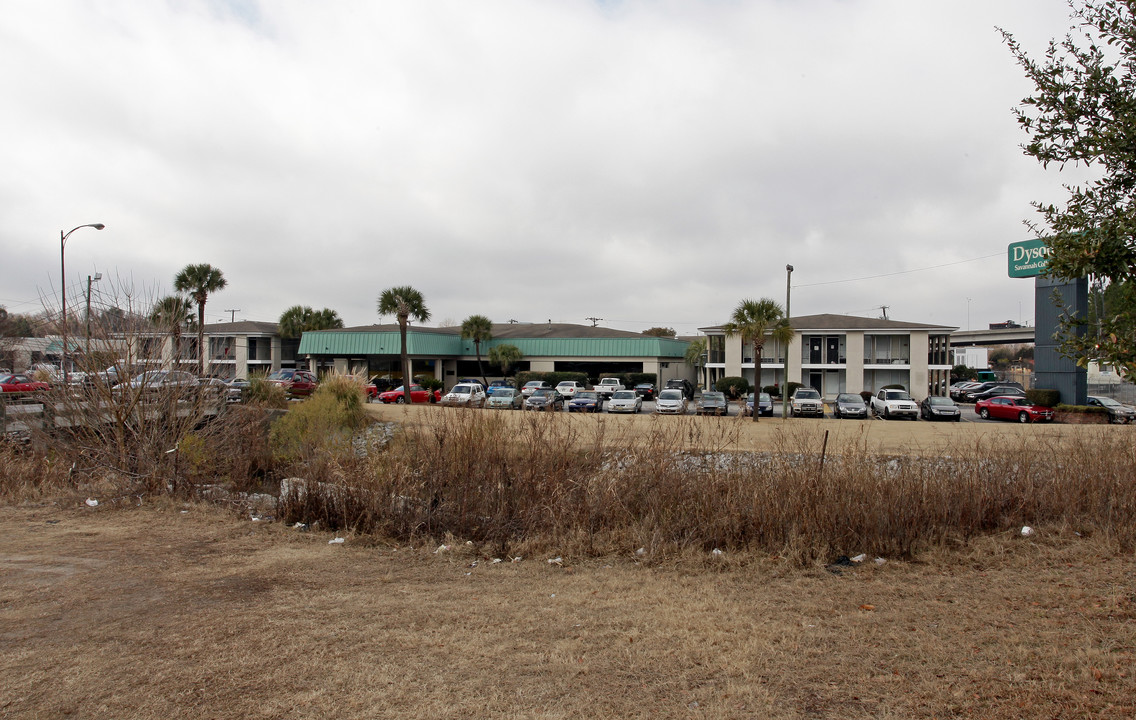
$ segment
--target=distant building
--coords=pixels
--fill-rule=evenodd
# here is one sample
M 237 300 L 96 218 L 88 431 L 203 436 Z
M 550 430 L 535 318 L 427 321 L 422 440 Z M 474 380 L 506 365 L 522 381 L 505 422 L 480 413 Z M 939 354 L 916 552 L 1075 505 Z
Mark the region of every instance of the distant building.
M 740 336 L 727 337 L 722 325 L 699 328 L 707 339 L 707 362 L 702 371 L 701 384 L 708 387 L 723 377 L 740 376 L 761 387 L 796 382 L 816 388 L 824 397 L 831 398 L 842 392 L 874 391 L 886 385 L 903 385 L 916 399 L 945 392 L 951 371 L 950 335 L 954 327 L 832 314 L 822 314 L 789 318 L 796 334 L 787 347 L 768 339 L 764 345 L 762 359 L 752 359 L 752 342 L 743 343 Z

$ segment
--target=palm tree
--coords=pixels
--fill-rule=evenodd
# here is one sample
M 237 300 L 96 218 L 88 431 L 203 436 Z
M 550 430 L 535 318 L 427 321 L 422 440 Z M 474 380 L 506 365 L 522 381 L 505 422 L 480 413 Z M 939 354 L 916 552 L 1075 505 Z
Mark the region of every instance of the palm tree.
M 377 312 L 381 315 L 393 315 L 397 317 L 400 328 L 401 349 L 400 360 L 402 369 L 404 398 L 406 402 L 413 403 L 413 397 L 411 393 L 412 375 L 407 346 L 407 327 L 410 317 L 424 323 L 430 319 L 430 313 L 420 292 L 409 286 L 402 286 L 387 289 L 382 292 L 377 302 Z
M 214 293 L 226 287 L 227 283 L 221 271 L 208 264 L 191 264 L 182 269 L 175 277 L 174 286 L 177 291 L 187 293 L 197 305 L 198 311 L 198 375 L 202 375 L 204 370 L 203 328 L 206 301 L 209 294 Z
M 758 421 L 759 413 L 757 408 L 756 393 L 760 392 L 760 381 L 762 350 L 766 339 L 766 333 L 771 331 L 771 338 L 782 343 L 787 343 L 794 337 L 794 332 L 787 319 L 781 306 L 772 299 L 764 298 L 760 300 L 747 299 L 742 300 L 734 311 L 729 322 L 722 327 L 728 337 L 741 335 L 743 342 L 748 341 L 752 343 L 755 366 L 755 410 L 753 414 L 754 422 Z M 782 402 L 788 402 L 785 397 Z
M 487 388 L 488 382 L 482 367 L 480 355 L 480 347 L 482 342 L 489 342 L 492 338 L 492 323 L 490 319 L 482 315 L 471 315 L 461 323 L 461 339 L 472 339 L 474 343 L 479 372 Z
M 326 308 L 317 312 L 310 307 L 297 305 L 286 310 L 280 317 L 278 324 L 278 331 L 282 338 L 298 338 L 306 331 L 334 329 L 339 329 L 343 327 L 343 322 L 336 311 Z
M 490 363 L 502 369 L 503 376 L 508 376 L 509 369 L 517 364 L 523 357 L 522 351 L 514 345 L 510 344 L 502 344 L 491 347 L 488 352 L 488 359 Z
M 684 355 L 686 363 L 695 367 L 698 372 L 701 383 L 702 377 L 702 368 L 706 359 L 707 345 L 707 338 L 698 338 L 690 343 Z
M 171 337 L 174 342 L 173 354 L 176 363 L 180 358 L 180 346 L 182 327 L 193 326 L 192 303 L 186 298 L 179 295 L 169 295 L 158 300 L 150 311 L 149 318 L 151 322 Z

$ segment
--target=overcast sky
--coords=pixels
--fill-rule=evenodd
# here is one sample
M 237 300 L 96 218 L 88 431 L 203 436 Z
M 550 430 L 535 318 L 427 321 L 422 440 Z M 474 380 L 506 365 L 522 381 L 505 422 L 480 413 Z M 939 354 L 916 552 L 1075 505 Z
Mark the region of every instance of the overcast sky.
M 349 326 L 379 322 L 375 301 L 384 288 L 408 284 L 423 292 L 435 324 L 482 313 L 493 321 L 587 322 L 636 331 L 661 324 L 684 334 L 724 321 L 742 297 L 786 299 L 786 264 L 793 264 L 791 314 L 837 313 L 902 320 L 976 329 L 1005 319 L 1033 323 L 1033 280 L 1007 278 L 1006 245 L 1029 238 L 1030 200 L 1061 201 L 1063 176 L 1026 158 L 1011 110 L 1031 89 L 994 28 L 1005 27 L 1033 52 L 1067 31 L 1069 9 L 1063 0 L 624 1 L 566 0 L 405 1 L 213 0 L 0 0 L 0 303 L 15 313 L 58 307 L 60 231 L 98 221 L 106 230 L 79 229 L 66 243 L 68 304 L 81 302 L 87 275 L 102 271 L 94 302 L 129 296 L 140 306 L 172 290 L 173 276 L 188 263 L 210 263 L 223 271 L 229 287 L 209 298 L 207 319 L 275 320 L 291 304 L 334 308 Z

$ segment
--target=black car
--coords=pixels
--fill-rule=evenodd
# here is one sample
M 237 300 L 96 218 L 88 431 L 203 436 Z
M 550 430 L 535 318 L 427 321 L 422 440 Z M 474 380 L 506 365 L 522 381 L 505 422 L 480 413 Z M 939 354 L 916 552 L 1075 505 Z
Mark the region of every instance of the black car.
M 1024 396 L 1025 392 L 1019 384 L 998 384 L 980 391 L 967 393 L 967 400 L 971 402 L 1004 396 Z
M 1087 399 L 1088 406 L 1104 408 L 1107 412 L 1109 416 L 1109 423 L 1115 423 L 1126 424 L 1136 420 L 1136 409 L 1130 406 L 1122 404 L 1112 398 L 1100 396 L 1089 396 Z
M 651 383 L 640 383 L 634 387 L 635 393 L 645 401 L 653 400 L 656 394 L 656 387 Z
M 564 406 L 564 399 L 562 395 L 554 389 L 550 388 L 539 388 L 532 393 L 524 402 L 523 409 L 528 410 L 561 410 Z
M 1002 395 L 1007 395 L 1024 394 L 1024 391 L 1019 383 L 1013 382 L 987 381 L 976 386 L 967 388 L 964 392 L 963 397 L 955 398 L 958 400 L 965 400 L 969 402 L 974 402 L 977 400 Z M 1010 392 L 997 392 L 992 395 L 988 394 L 979 397 L 975 397 L 984 393 L 994 388 L 1010 389 Z M 1015 388 L 1018 392 L 1012 392 Z
M 681 390 L 685 399 L 689 401 L 694 399 L 696 391 L 694 385 L 689 380 L 680 378 L 672 378 L 665 384 L 665 389 L 677 389 Z
M 941 396 L 927 396 L 920 404 L 920 416 L 927 421 L 939 420 L 959 422 L 961 418 L 961 409 L 950 398 Z

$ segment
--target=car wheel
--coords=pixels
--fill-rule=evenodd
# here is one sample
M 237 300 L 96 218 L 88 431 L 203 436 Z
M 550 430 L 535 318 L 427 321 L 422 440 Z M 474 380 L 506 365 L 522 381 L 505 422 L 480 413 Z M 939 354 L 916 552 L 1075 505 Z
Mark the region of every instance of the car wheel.
M 890 409 L 889 408 L 885 408 L 884 412 L 884 416 L 885 420 L 890 420 L 891 418 L 890 413 Z
M 1028 423 L 1030 420 L 1029 416 L 1027 412 L 1024 411 L 1019 413 L 1018 419 L 1020 423 Z
M 960 422 L 961 420 L 961 415 L 957 416 L 955 416 L 954 421 L 955 422 Z
M 403 396 L 399 396 L 395 399 L 396 404 L 402 404 L 405 402 L 405 398 Z
M 979 416 L 983 419 L 989 419 L 990 417 L 989 410 L 986 408 L 982 408 L 979 412 Z

